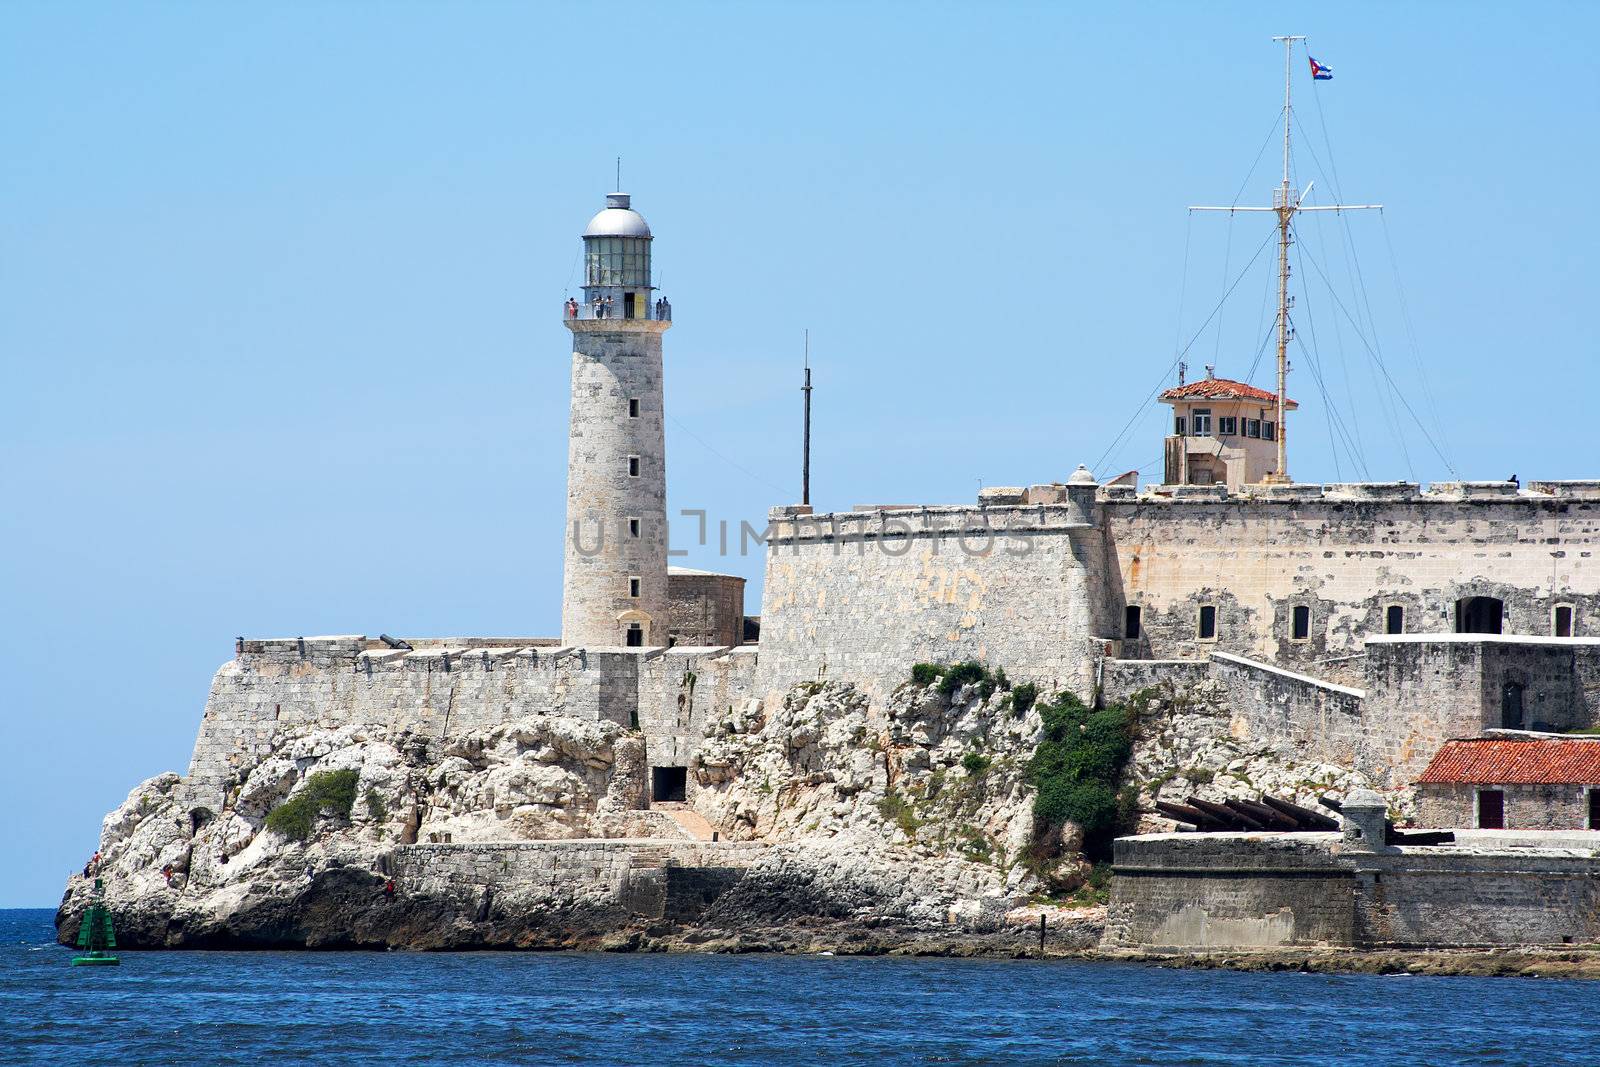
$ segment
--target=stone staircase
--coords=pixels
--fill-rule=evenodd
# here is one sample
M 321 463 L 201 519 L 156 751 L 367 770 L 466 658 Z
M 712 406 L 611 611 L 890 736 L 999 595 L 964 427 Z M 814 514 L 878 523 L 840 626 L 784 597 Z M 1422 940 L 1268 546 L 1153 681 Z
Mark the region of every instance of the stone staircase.
M 650 810 L 661 812 L 667 815 L 693 840 L 710 842 L 713 838 L 713 826 L 685 802 L 676 802 L 658 801 L 652 802 Z

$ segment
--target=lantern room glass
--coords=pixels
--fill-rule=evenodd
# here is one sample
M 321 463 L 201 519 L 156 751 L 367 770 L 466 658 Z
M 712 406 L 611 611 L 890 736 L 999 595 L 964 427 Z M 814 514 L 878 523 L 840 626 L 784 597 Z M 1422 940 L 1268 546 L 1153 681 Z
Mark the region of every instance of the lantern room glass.
M 613 286 L 637 288 L 648 288 L 650 284 L 650 242 L 648 238 L 612 237 L 591 237 L 585 239 L 586 286 Z

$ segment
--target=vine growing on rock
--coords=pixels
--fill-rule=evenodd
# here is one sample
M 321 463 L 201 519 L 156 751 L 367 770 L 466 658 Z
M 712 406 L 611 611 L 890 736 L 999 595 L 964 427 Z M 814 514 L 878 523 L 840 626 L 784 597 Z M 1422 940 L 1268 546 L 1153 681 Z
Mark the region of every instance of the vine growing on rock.
M 266 818 L 266 827 L 292 840 L 303 842 L 310 837 L 318 816 L 325 814 L 347 819 L 355 802 L 359 772 L 353 769 L 313 772 L 299 792 L 272 810 Z
M 1029 765 L 1029 779 L 1037 791 L 1034 808 L 1036 823 L 1041 834 L 1054 831 L 1070 822 L 1083 829 L 1086 853 L 1103 854 L 1126 806 L 1119 797 L 1116 786 L 1132 753 L 1134 721 L 1128 709 L 1119 703 L 1100 710 L 1092 709 L 1070 693 L 1061 694 L 1053 701 L 1037 705 L 1045 733 Z

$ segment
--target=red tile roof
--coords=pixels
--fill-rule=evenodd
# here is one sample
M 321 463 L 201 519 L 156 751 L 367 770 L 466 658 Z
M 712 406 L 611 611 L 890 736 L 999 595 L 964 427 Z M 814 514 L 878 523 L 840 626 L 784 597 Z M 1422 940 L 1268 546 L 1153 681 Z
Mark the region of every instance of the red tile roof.
M 1593 739 L 1539 739 L 1511 740 L 1494 738 L 1447 741 L 1418 779 L 1419 783 L 1498 784 L 1583 784 L 1600 785 L 1600 737 Z
M 1241 382 L 1220 378 L 1205 378 L 1169 389 L 1161 393 L 1159 399 L 1165 402 L 1200 399 L 1229 399 L 1250 400 L 1276 404 L 1276 394 Z M 1296 409 L 1298 405 L 1293 400 L 1285 398 L 1286 409 Z

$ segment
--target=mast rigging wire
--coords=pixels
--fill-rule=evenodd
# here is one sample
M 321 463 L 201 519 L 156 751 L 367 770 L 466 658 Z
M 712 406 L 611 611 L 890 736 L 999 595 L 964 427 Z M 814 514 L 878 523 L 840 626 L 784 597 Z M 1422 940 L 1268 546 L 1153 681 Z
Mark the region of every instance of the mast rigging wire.
M 1366 339 L 1349 310 L 1339 298 L 1326 273 L 1313 255 L 1306 253 L 1304 259 L 1312 265 L 1322 279 L 1337 307 L 1357 330 L 1358 337 L 1389 385 L 1395 396 L 1403 406 L 1436 454 L 1453 476 L 1459 477 L 1459 473 L 1442 451 L 1434 438 L 1390 375 L 1380 353 Z
M 1139 405 L 1122 429 L 1091 467 L 1092 472 L 1100 470 L 1103 463 L 1121 443 L 1123 439 L 1151 401 L 1160 391 L 1170 373 L 1205 332 L 1225 301 L 1254 264 L 1275 234 L 1273 230 L 1267 234 L 1249 261 L 1206 318 L 1197 331 L 1163 371 L 1155 386 Z

